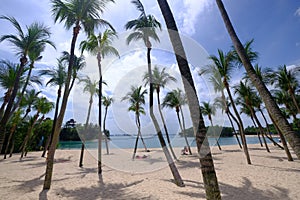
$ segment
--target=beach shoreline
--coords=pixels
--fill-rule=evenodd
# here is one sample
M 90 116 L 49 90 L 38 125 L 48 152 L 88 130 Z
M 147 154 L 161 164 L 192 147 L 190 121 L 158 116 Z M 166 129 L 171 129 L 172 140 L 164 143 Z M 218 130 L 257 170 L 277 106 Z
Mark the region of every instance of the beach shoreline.
M 103 176 L 97 176 L 97 162 L 94 150 L 86 151 L 84 157 L 84 167 L 78 168 L 80 150 L 56 150 L 52 187 L 49 191 L 42 192 L 45 168 L 45 158 L 40 157 L 42 152 L 28 152 L 27 157 L 20 160 L 18 154 L 14 154 L 12 158 L 0 161 L 0 190 L 2 199 L 110 199 L 205 199 L 205 195 L 199 161 L 196 152 L 196 148 L 192 148 L 193 155 L 180 155 L 181 148 L 175 148 L 175 152 L 179 159 L 176 164 L 186 186 L 182 188 L 176 186 L 172 181 L 173 177 L 164 158 L 162 150 L 154 147 L 150 152 L 145 152 L 139 149 L 137 155 L 141 156 L 146 155 L 147 157 L 131 161 L 132 149 L 117 151 L 112 148 L 108 156 L 103 148 Z M 294 162 L 287 161 L 284 151 L 270 144 L 271 153 L 267 153 L 265 149 L 257 144 L 250 144 L 249 149 L 253 165 L 247 165 L 243 152 L 237 145 L 223 146 L 221 152 L 216 147 L 212 148 L 215 167 L 223 199 L 233 200 L 248 199 L 288 199 L 293 200 L 300 199 L 299 189 L 300 181 L 300 162 L 292 152 Z

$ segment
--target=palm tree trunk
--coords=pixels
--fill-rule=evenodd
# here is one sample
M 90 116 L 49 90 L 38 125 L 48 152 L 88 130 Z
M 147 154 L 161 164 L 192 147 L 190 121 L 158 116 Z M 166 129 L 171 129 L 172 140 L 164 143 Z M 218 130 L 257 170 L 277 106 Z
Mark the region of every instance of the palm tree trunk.
M 98 66 L 99 74 L 99 84 L 98 107 L 98 122 L 99 126 L 98 143 L 98 174 L 102 174 L 102 130 L 101 126 L 102 120 L 102 106 L 101 102 L 102 96 L 102 79 L 103 81 L 102 73 L 101 58 L 101 54 L 102 53 L 98 52 L 97 57 Z
M 0 121 L 0 152 L 2 152 L 2 150 L 5 138 L 5 132 L 6 134 L 5 128 L 9 119 L 14 102 L 16 96 L 19 89 L 20 79 L 21 76 L 24 70 L 25 65 L 27 62 L 26 54 L 25 56 L 24 54 L 20 60 L 20 67 L 17 73 L 13 88 L 9 101 L 7 105 L 3 116 Z
M 271 153 L 270 152 L 268 145 L 264 136 L 264 134 L 265 134 L 262 126 L 259 120 L 256 115 L 255 111 L 251 108 L 251 112 L 257 124 L 262 135 L 263 140 L 267 151 L 267 152 Z
M 182 122 L 183 133 L 187 144 L 188 150 L 190 155 L 192 155 L 191 149 L 189 144 L 187 138 L 185 130 L 186 130 L 185 123 L 185 119 L 183 113 L 181 105 L 179 109 L 180 109 L 180 110 Z
M 235 135 L 237 141 L 240 148 L 241 150 L 242 148 L 240 141 L 236 132 L 231 118 L 229 114 L 229 112 L 226 112 L 227 115 L 233 130 L 233 134 Z
M 147 54 L 148 68 L 149 77 L 150 87 L 150 99 L 149 103 L 150 111 L 150 115 L 160 142 L 162 148 L 172 174 L 174 178 L 175 184 L 180 187 L 184 187 L 185 186 L 183 181 L 173 160 L 169 151 L 167 147 L 160 128 L 156 118 L 153 111 L 153 93 L 154 91 L 152 78 L 151 61 L 150 55 L 151 49 L 152 48 L 148 48 Z
M 9 101 L 9 99 L 11 95 L 11 89 L 8 89 L 6 93 L 5 91 L 5 95 L 3 99 L 3 102 L 0 109 L 0 120 L 3 116 L 3 115 L 5 107 Z
M 296 133 L 281 112 L 278 106 L 272 96 L 263 82 L 257 75 L 248 57 L 247 56 L 243 46 L 235 32 L 227 13 L 221 0 L 216 0 L 217 3 L 224 22 L 228 32 L 230 36 L 234 46 L 238 54 L 241 59 L 246 71 L 252 82 L 255 86 L 264 102 L 267 109 L 270 113 L 274 119 L 275 123 L 286 137 L 290 145 L 299 159 L 300 159 L 300 135 Z
M 273 142 L 274 146 L 278 146 L 279 148 L 284 149 L 284 147 L 283 147 L 276 142 L 273 138 L 271 134 L 269 125 L 265 116 L 261 109 L 259 109 L 260 112 L 266 124 L 267 131 L 269 135 L 269 137 L 266 133 L 266 136 L 269 140 Z
M 158 108 L 163 125 L 164 129 L 164 130 L 166 134 L 167 141 L 169 145 L 171 153 L 172 153 L 174 159 L 177 160 L 177 158 L 172 146 L 169 135 L 167 127 L 165 121 L 161 108 L 160 98 L 159 91 L 157 91 L 157 96 Z
M 73 35 L 71 45 L 70 54 L 70 58 L 68 67 L 67 76 L 65 83 L 65 88 L 63 96 L 62 101 L 60 112 L 57 118 L 57 122 L 55 125 L 54 133 L 53 135 L 52 142 L 49 149 L 47 159 L 45 178 L 44 182 L 43 189 L 44 190 L 50 189 L 52 177 L 54 158 L 55 153 L 57 144 L 59 140 L 59 136 L 64 116 L 68 101 L 68 99 L 70 92 L 69 88 L 70 86 L 70 82 L 72 74 L 73 69 L 74 57 L 74 53 L 76 41 L 79 33 L 80 27 L 79 22 L 76 22 L 76 26 L 73 29 Z
M 39 112 L 37 112 L 34 118 L 31 126 L 29 127 L 28 128 L 26 136 L 22 145 L 21 159 L 22 157 L 23 159 L 24 154 L 26 150 L 27 144 L 31 136 L 31 134 L 33 130 L 34 127 L 39 115 Z
M 254 120 L 253 116 L 251 114 L 251 119 L 256 131 L 258 139 L 259 139 L 260 146 L 263 147 L 263 146 L 260 136 L 260 132 L 258 132 L 257 128 L 258 130 L 258 128 L 255 121 Z
M 279 129 L 271 115 L 268 113 L 273 124 L 278 134 L 279 135 L 283 146 L 288 159 L 288 161 L 293 161 L 293 159 L 290 152 L 285 138 L 283 134 L 282 134 L 280 129 Z
M 294 91 L 293 93 L 292 90 L 289 90 L 289 92 L 292 98 L 293 103 L 295 106 L 297 110 L 298 114 L 300 114 L 300 108 L 296 99 Z
M 208 141 L 206 137 L 206 130 L 199 104 L 196 91 L 193 80 L 186 57 L 185 53 L 172 12 L 166 0 L 157 0 L 167 26 L 170 38 L 176 57 L 181 75 L 182 75 L 183 83 L 187 95 L 187 99 L 193 125 L 194 133 L 196 137 L 197 149 L 198 149 L 200 165 L 202 173 L 205 191 L 206 191 L 206 198 L 209 200 L 211 199 L 216 200 L 221 199 L 221 196 L 218 183 L 217 177 L 215 172 L 214 165 Z
M 215 137 L 215 134 L 213 122 L 210 116 L 210 120 L 211 126 L 213 130 L 213 137 Z M 222 150 L 220 145 L 218 141 L 219 140 L 215 138 L 217 146 L 218 146 L 219 150 Z
M 139 136 L 141 135 L 141 126 L 140 128 L 141 124 L 140 126 L 139 116 L 140 115 L 136 114 L 136 125 L 138 129 L 138 134 L 137 134 L 135 143 L 133 155 L 132 160 L 136 159 L 135 158 L 136 153 L 137 149 Z
M 191 151 L 187 138 L 185 131 L 181 122 L 180 116 L 179 115 L 179 111 L 176 111 L 178 121 L 181 131 L 183 134 L 185 141 L 186 144 L 190 155 L 192 155 Z
M 239 114 L 236 107 L 227 82 L 224 84 L 230 100 L 235 114 L 238 121 L 240 134 L 241 136 L 243 147 L 243 148 L 246 158 L 248 164 L 251 164 L 251 161 L 247 145 L 246 138 L 245 136 L 243 123 Z
M 6 159 L 6 157 L 9 147 L 11 141 L 14 135 L 15 131 L 17 127 L 17 124 L 13 124 L 12 129 L 11 127 L 10 132 L 6 146 L 4 154 L 4 159 Z
M 91 94 L 89 102 L 89 104 L 87 116 L 86 122 L 84 128 L 84 134 L 86 134 L 89 122 L 91 110 L 93 102 L 93 94 Z M 81 152 L 80 156 L 79 167 L 82 167 L 83 165 L 83 159 L 85 147 L 85 136 L 83 135 L 82 139 L 81 137 L 82 143 Z
M 105 133 L 106 129 L 106 120 L 108 108 L 106 105 L 105 109 L 105 113 L 103 121 L 103 127 L 104 133 Z M 104 134 L 105 140 L 106 150 L 108 156 L 109 154 L 108 139 L 108 138 L 106 134 L 105 134 Z

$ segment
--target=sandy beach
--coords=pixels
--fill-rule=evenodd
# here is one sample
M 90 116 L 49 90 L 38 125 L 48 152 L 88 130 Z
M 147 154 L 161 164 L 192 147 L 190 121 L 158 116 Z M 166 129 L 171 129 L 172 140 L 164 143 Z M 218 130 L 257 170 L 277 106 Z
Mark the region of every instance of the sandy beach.
M 131 160 L 132 150 L 110 149 L 110 155 L 103 155 L 103 175 L 99 177 L 97 173 L 96 150 L 87 150 L 84 159 L 84 168 L 78 168 L 80 150 L 57 150 L 51 189 L 46 192 L 42 192 L 45 167 L 45 158 L 41 158 L 41 152 L 29 152 L 26 158 L 20 160 L 17 153 L 7 160 L 0 159 L 0 187 L 1 199 L 47 199 L 51 200 L 60 199 L 72 199 L 76 200 L 87 199 L 205 199 L 205 195 L 199 163 L 195 148 L 193 148 L 194 155 L 180 156 L 180 149 L 176 149 L 179 160 L 176 164 L 186 186 L 181 188 L 176 186 L 172 181 L 172 175 L 165 161 L 163 153 L 160 149 L 151 149 L 150 153 L 140 150 L 137 155 L 148 157 Z M 232 200 L 258 200 L 275 199 L 296 200 L 300 199 L 300 162 L 293 153 L 294 162 L 287 162 L 284 151 L 270 144 L 271 153 L 267 153 L 265 149 L 257 145 L 249 145 L 251 159 L 253 164 L 247 165 L 242 151 L 236 146 L 222 146 L 222 152 L 216 148 L 212 148 L 216 170 L 223 199 Z

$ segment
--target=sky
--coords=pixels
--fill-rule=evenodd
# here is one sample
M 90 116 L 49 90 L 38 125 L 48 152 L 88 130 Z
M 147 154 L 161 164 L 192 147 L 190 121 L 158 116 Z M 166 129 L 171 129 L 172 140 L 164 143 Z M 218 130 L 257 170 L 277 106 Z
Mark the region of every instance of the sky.
M 253 49 L 259 53 L 258 64 L 263 67 L 267 67 L 275 69 L 279 66 L 284 64 L 291 66 L 300 64 L 300 2 L 289 0 L 223 0 L 224 4 L 231 20 L 240 39 L 244 43 L 254 38 Z M 127 21 L 138 18 L 139 13 L 129 0 L 115 0 L 115 3 L 108 4 L 105 12 L 100 16 L 112 24 L 118 32 L 119 38 L 113 42 L 120 54 L 120 58 L 110 57 L 103 61 L 104 80 L 109 84 L 103 88 L 105 94 L 114 96 L 115 102 L 109 112 L 108 122 L 115 130 L 120 129 L 127 133 L 136 132 L 133 116 L 127 112 L 128 105 L 120 99 L 129 91 L 130 85 L 137 85 L 142 84 L 142 78 L 146 68 L 146 52 L 143 43 L 137 43 L 127 46 L 125 40 L 129 32 L 123 28 Z M 210 63 L 207 57 L 211 55 L 216 55 L 218 49 L 229 51 L 231 47 L 231 41 L 226 30 L 214 0 L 173 0 L 168 2 L 172 10 L 186 50 L 200 101 L 211 101 L 218 95 L 214 93 L 211 85 L 206 77 L 198 77 L 197 72 L 201 67 Z M 3 0 L 0 9 L 0 15 L 14 16 L 23 27 L 36 21 L 41 22 L 50 27 L 52 34 L 51 39 L 56 45 L 56 50 L 50 47 L 46 48 L 42 59 L 34 70 L 45 68 L 52 69 L 56 64 L 56 60 L 62 51 L 69 51 L 72 34 L 71 30 L 65 30 L 63 24 L 55 23 L 51 14 L 51 4 L 49 0 Z M 164 94 L 168 91 L 182 86 L 178 69 L 167 34 L 162 15 L 158 6 L 157 1 L 141 0 L 144 5 L 147 14 L 152 14 L 161 22 L 163 29 L 159 34 L 161 38 L 159 44 L 152 41 L 153 45 L 151 58 L 154 65 L 167 68 L 168 72 L 178 79 L 177 83 L 172 83 L 163 90 Z M 82 85 L 76 84 L 68 105 L 65 120 L 72 118 L 81 123 L 85 120 L 89 96 L 82 92 Z M 97 71 L 95 58 L 85 53 L 87 65 L 82 74 L 97 79 Z M 1 42 L 0 47 L 0 59 L 7 59 L 18 62 L 13 50 L 7 42 Z M 57 87 L 42 87 L 34 86 L 55 103 Z M 0 35 L 16 33 L 11 24 L 4 20 L 0 20 Z M 166 120 L 178 129 L 175 111 L 165 110 Z M 147 115 L 142 117 L 142 123 L 145 131 L 152 132 L 150 120 Z M 237 69 L 232 75 L 231 85 L 237 84 L 242 73 L 243 69 Z M 220 112 L 215 118 L 216 124 L 229 124 Z M 91 119 L 96 122 L 97 100 L 95 100 L 93 112 Z M 187 106 L 183 110 L 187 119 L 187 127 L 191 126 Z M 87 37 L 82 31 L 78 38 L 78 44 Z M 250 124 L 250 122 L 246 118 L 246 124 Z M 78 48 L 75 53 L 79 55 Z M 209 125 L 207 118 L 205 123 Z M 0 89 L 1 94 L 5 92 Z M 50 112 L 49 116 L 54 115 Z

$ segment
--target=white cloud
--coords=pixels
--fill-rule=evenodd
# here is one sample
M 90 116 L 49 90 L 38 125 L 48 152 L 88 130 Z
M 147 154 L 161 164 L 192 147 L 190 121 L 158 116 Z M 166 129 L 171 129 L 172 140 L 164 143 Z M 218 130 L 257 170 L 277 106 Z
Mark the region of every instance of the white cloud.
M 300 16 L 300 8 L 298 8 L 295 13 L 296 16 Z

